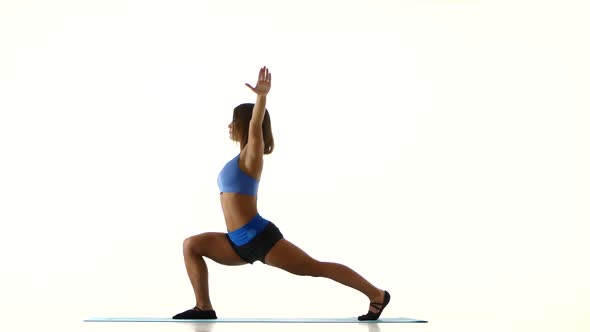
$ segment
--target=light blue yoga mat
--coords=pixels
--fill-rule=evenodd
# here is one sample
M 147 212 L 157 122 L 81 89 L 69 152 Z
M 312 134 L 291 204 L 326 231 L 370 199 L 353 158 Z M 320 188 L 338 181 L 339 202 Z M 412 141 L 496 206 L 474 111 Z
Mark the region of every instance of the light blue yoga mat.
M 356 317 L 346 318 L 220 318 L 212 320 L 208 319 L 181 319 L 140 317 L 105 317 L 103 318 L 92 318 L 84 320 L 84 322 L 152 322 L 197 323 L 427 323 L 427 321 L 401 317 L 397 318 L 381 318 L 375 321 L 359 321 Z

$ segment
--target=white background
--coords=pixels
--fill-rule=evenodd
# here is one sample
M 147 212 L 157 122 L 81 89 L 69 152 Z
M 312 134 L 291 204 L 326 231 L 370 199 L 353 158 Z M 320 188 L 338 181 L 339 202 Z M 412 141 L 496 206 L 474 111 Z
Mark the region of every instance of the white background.
M 277 149 L 267 157 L 259 192 L 260 215 L 276 223 L 287 238 L 318 259 L 346 264 L 394 296 L 385 316 L 422 318 L 432 322 L 423 329 L 518 330 L 525 328 L 583 330 L 587 323 L 589 287 L 590 118 L 589 11 L 584 1 L 408 1 L 50 1 L 1 0 L 0 9 L 0 309 L 3 315 L 24 316 L 34 308 L 43 308 L 43 315 L 64 315 L 75 320 L 96 316 L 169 316 L 195 305 L 182 257 L 182 240 L 203 231 L 225 231 L 216 180 L 220 168 L 239 151 L 229 139 L 227 127 L 235 105 L 256 100 L 244 83 L 255 84 L 259 67 L 267 65 L 273 74 L 273 86 L 267 100 Z M 369 304 L 362 294 L 328 280 L 298 277 L 263 265 L 228 267 L 209 262 L 211 296 L 218 315 L 225 317 L 347 317 L 365 313 Z

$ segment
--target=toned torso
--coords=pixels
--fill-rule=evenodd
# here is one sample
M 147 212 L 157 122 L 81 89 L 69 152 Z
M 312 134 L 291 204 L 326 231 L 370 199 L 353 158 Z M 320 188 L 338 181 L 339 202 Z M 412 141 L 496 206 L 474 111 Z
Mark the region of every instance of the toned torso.
M 257 208 L 257 196 L 248 195 L 236 193 L 220 193 L 220 200 L 226 224 L 227 230 L 230 231 L 236 230 L 246 224 L 258 213 Z M 257 180 L 260 180 L 263 166 L 263 159 L 252 161 L 249 163 L 246 162 L 246 146 L 240 154 L 239 163 L 240 169 Z

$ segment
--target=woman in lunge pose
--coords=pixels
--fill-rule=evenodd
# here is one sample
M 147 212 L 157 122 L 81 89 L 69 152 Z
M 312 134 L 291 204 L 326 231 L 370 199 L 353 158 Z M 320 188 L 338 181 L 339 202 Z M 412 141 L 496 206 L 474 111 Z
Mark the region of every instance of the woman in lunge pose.
M 234 109 L 232 121 L 229 125 L 230 136 L 232 140 L 240 143 L 240 153 L 227 163 L 220 172 L 217 180 L 220 191 L 220 199 L 228 233 L 207 232 L 184 239 L 183 247 L 184 259 L 189 278 L 193 288 L 197 306 L 172 317 L 176 319 L 213 319 L 217 318 L 209 297 L 208 278 L 208 271 L 204 256 L 220 264 L 233 265 L 251 264 L 258 260 L 265 264 L 302 276 L 326 277 L 362 292 L 370 299 L 369 313 L 358 317 L 359 320 L 376 320 L 390 301 L 390 295 L 387 291 L 377 288 L 353 270 L 342 264 L 315 260 L 298 247 L 285 239 L 276 225 L 260 216 L 257 209 L 257 191 L 263 168 L 263 155 L 272 153 L 274 144 L 269 113 L 265 108 L 267 95 L 271 87 L 271 75 L 267 67 L 262 67 L 259 72 L 258 81 L 255 87 L 245 84 L 257 95 L 256 104 L 241 104 Z

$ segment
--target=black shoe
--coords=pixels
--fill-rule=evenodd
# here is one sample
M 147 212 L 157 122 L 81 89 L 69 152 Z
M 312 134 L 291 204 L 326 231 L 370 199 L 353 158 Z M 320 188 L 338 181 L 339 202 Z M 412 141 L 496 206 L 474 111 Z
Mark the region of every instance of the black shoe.
M 190 309 L 178 314 L 174 316 L 173 315 L 173 319 L 218 319 L 214 310 L 202 310 L 197 307 L 194 308 Z
M 373 302 L 370 303 L 370 306 L 378 310 L 377 312 L 372 312 L 370 311 L 366 314 L 358 317 L 358 321 L 376 320 L 379 318 L 382 312 L 390 301 L 390 295 L 386 290 L 384 294 L 384 299 L 383 303 L 379 303 Z

